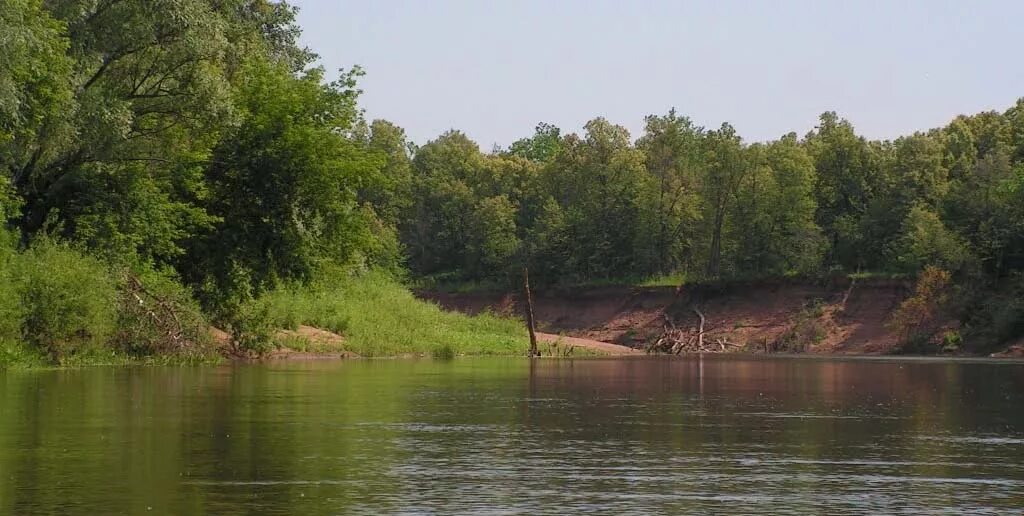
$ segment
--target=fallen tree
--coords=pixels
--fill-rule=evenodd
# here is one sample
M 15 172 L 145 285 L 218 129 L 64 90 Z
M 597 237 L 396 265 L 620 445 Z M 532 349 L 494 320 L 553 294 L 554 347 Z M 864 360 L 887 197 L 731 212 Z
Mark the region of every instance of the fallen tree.
M 673 354 L 690 353 L 710 353 L 725 352 L 730 347 L 740 347 L 739 345 L 729 342 L 727 338 L 715 338 L 710 344 L 705 341 L 707 319 L 703 312 L 694 304 L 691 309 L 699 319 L 698 326 L 679 328 L 668 313 L 663 314 L 665 322 L 663 331 L 661 336 L 646 348 L 648 352 Z

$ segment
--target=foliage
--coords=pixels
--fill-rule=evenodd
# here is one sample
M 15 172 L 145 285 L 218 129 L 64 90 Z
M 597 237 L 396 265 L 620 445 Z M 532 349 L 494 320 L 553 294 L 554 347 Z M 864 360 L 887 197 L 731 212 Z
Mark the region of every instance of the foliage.
M 0 243 L 0 353 L 0 363 L 39 364 L 45 362 L 78 363 L 105 362 L 123 362 L 132 357 L 137 358 L 169 355 L 204 360 L 210 356 L 208 328 L 205 318 L 187 290 L 168 272 L 158 272 L 144 265 L 126 266 L 107 264 L 67 244 L 45 237 L 37 238 L 27 250 L 18 252 L 11 237 Z M 10 236 L 9 232 L 0 232 L 0 236 Z
M 920 205 L 912 208 L 903 224 L 902 235 L 896 245 L 896 260 L 906 271 L 917 272 L 930 265 L 953 271 L 959 270 L 966 266 L 972 259 L 966 243 L 956 234 L 947 229 L 937 214 Z
M 281 67 L 261 62 L 244 68 L 248 79 L 235 95 L 243 123 L 225 135 L 213 151 L 213 161 L 205 174 L 210 193 L 207 211 L 219 220 L 212 231 L 195 240 L 188 260 L 186 277 L 193 283 L 211 285 L 203 293 L 208 304 L 216 296 L 230 296 L 237 288 L 255 293 L 273 287 L 278 280 L 308 280 L 322 262 L 348 263 L 363 249 L 370 248 L 373 213 L 359 209 L 356 192 L 375 181 L 379 162 L 357 142 L 343 135 L 356 119 L 354 82 L 358 69 L 334 84 L 323 84 L 321 71 L 315 69 L 295 78 Z M 238 268 L 245 273 L 245 284 L 239 283 Z
M 892 316 L 890 323 L 891 327 L 901 338 L 905 344 L 913 344 L 929 338 L 946 315 L 951 294 L 951 276 L 949 272 L 934 266 L 928 266 L 918 278 L 913 294 L 902 302 Z
M 797 313 L 790 327 L 780 335 L 774 346 L 776 350 L 799 353 L 807 351 L 814 345 L 822 341 L 828 332 L 822 318 L 824 314 L 824 305 L 819 299 L 806 304 L 801 311 Z
M 57 137 L 58 128 L 49 122 L 61 116 L 61 111 L 70 107 L 72 92 L 69 84 L 73 62 L 67 54 L 69 43 L 65 35 L 66 27 L 46 10 L 41 0 L 8 0 L 0 6 L 0 52 L 0 98 L 0 167 L 12 166 L 37 150 L 37 142 L 44 136 Z
M 274 327 L 270 313 L 270 306 L 262 299 L 247 302 L 225 313 L 218 322 L 230 333 L 230 350 L 233 354 L 245 356 L 250 355 L 261 356 L 273 349 L 273 339 Z
M 1024 337 L 1024 276 L 1018 273 L 1008 278 L 995 288 L 981 288 L 965 289 L 962 319 L 966 325 L 962 335 L 966 345 L 974 351 L 989 352 L 996 349 L 1001 345 Z
M 86 255 L 66 245 L 45 238 L 36 241 L 31 248 L 17 255 L 11 267 L 13 289 L 23 311 L 21 315 L 21 338 L 43 351 L 53 359 L 58 360 L 94 348 L 103 346 L 113 335 L 117 328 L 116 284 L 105 265 L 95 258 Z

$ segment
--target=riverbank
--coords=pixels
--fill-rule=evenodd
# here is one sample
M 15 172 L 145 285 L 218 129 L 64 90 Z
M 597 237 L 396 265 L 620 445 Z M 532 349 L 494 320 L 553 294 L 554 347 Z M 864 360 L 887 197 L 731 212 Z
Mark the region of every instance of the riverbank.
M 649 351 L 672 330 L 678 342 L 687 341 L 692 346 L 679 351 L 883 355 L 907 353 L 899 333 L 891 323 L 892 315 L 914 290 L 913 281 L 895 278 L 845 278 L 815 281 L 791 279 L 688 285 L 682 289 L 664 286 L 598 286 L 537 290 L 534 297 L 543 356 L 637 355 Z M 328 282 L 271 290 L 244 308 L 253 315 L 245 327 L 205 327 L 209 338 L 199 339 L 179 352 L 132 353 L 127 328 L 116 333 L 117 340 L 81 347 L 56 358 L 28 344 L 0 343 L 0 366 L 46 367 L 56 365 L 195 364 L 237 359 L 348 359 L 362 357 L 524 356 L 529 345 L 516 293 L 492 291 L 444 292 L 412 291 L 388 274 L 370 272 Z M 1024 355 L 1024 344 L 1018 340 L 983 355 L 1018 357 Z M 970 347 L 951 349 L 934 345 L 930 352 L 912 354 L 972 355 Z
M 539 290 L 534 292 L 534 309 L 540 330 L 640 349 L 651 348 L 670 331 L 681 340 L 697 342 L 703 317 L 703 345 L 705 351 L 758 353 L 787 352 L 851 355 L 930 354 L 975 355 L 1011 357 L 1024 355 L 1024 341 L 1012 341 L 994 350 L 974 351 L 967 342 L 955 347 L 943 342 L 928 342 L 908 350 L 905 338 L 893 323 L 892 315 L 914 291 L 914 281 L 907 279 L 887 277 L 863 278 L 837 277 L 819 280 L 786 278 L 713 284 L 693 284 L 681 288 L 662 286 L 602 286 Z M 468 314 L 491 313 L 514 316 L 521 312 L 518 293 L 497 290 L 449 292 L 418 290 L 416 294 L 449 310 Z M 956 321 L 950 320 L 937 323 L 946 333 L 958 335 Z

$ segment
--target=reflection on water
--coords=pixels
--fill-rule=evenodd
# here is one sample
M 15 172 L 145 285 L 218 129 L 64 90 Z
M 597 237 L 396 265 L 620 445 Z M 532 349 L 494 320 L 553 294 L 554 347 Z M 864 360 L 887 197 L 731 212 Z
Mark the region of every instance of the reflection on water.
M 910 361 L 716 357 L 712 358 L 587 360 L 466 359 L 445 362 L 399 360 L 285 363 L 198 368 L 102 368 L 74 371 L 0 372 L 0 513 L 202 514 L 437 513 L 467 512 L 746 513 L 926 512 L 1019 511 L 1024 502 L 1024 365 L 989 362 Z

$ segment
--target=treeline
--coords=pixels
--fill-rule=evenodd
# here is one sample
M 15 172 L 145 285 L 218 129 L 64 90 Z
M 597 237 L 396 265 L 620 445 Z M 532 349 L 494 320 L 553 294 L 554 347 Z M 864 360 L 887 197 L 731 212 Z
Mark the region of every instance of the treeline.
M 558 128 L 541 123 L 534 135 L 487 155 L 459 131 L 451 131 L 413 151 L 399 166 L 413 200 L 399 226 L 411 268 L 419 274 L 450 276 L 471 280 L 497 277 L 526 264 L 548 281 L 575 282 L 684 272 L 692 280 L 806 274 L 832 271 L 916 273 L 928 264 L 994 281 L 1024 269 L 1024 99 L 1005 113 L 990 112 L 956 118 L 946 127 L 889 141 L 871 141 L 857 135 L 851 124 L 831 112 L 823 114 L 816 129 L 801 138 L 791 133 L 771 142 L 746 144 L 728 123 L 710 131 L 675 113 L 647 117 L 645 132 L 634 142 L 625 129 L 600 118 L 587 123 L 584 136 L 561 134 Z
M 913 277 L 929 267 L 949 273 L 948 292 L 934 298 L 951 302 L 915 311 L 959 320 L 984 347 L 1024 333 L 1024 98 L 1007 111 L 956 117 L 948 126 L 888 141 L 869 141 L 833 111 L 822 114 L 815 129 L 802 137 L 792 133 L 765 143 L 745 143 L 728 123 L 710 130 L 673 111 L 647 117 L 644 133 L 634 141 L 625 129 L 599 117 L 586 124 L 584 135 L 564 134 L 555 126 L 540 124 L 533 136 L 486 154 L 463 134 L 453 130 L 414 150 L 393 166 L 408 183 L 395 191 L 412 191 L 412 200 L 398 224 L 411 271 L 441 281 L 513 281 L 523 265 L 538 282 L 570 284 L 671 275 L 693 281 L 715 281 L 744 278 L 846 274 L 899 274 Z M 900 327 L 923 328 L 930 316 L 904 316 Z
M 455 130 L 417 148 L 394 123 L 365 120 L 358 104 L 358 67 L 328 83 L 312 52 L 300 46 L 293 7 L 268 0 L 83 1 L 63 0 L 7 0 L 0 5 L 0 216 L 7 222 L 0 268 L 7 303 L 0 304 L 0 341 L 25 340 L 56 355 L 72 341 L 120 341 L 134 353 L 162 352 L 197 338 L 203 317 L 239 336 L 263 326 L 268 316 L 257 302 L 269 292 L 374 270 L 452 281 L 507 281 L 525 265 L 539 284 L 569 283 L 678 274 L 694 279 L 869 271 L 914 272 L 937 265 L 980 292 L 1019 286 L 1024 260 L 1024 101 L 1007 111 L 957 118 L 947 127 L 886 142 L 868 141 L 832 112 L 824 114 L 817 129 L 801 138 L 793 133 L 770 143 L 746 144 L 728 124 L 709 130 L 674 112 L 648 118 L 644 134 L 634 141 L 625 129 L 600 118 L 588 123 L 581 137 L 541 123 L 534 135 L 489 153 Z M 101 272 L 108 287 L 65 296 Z

